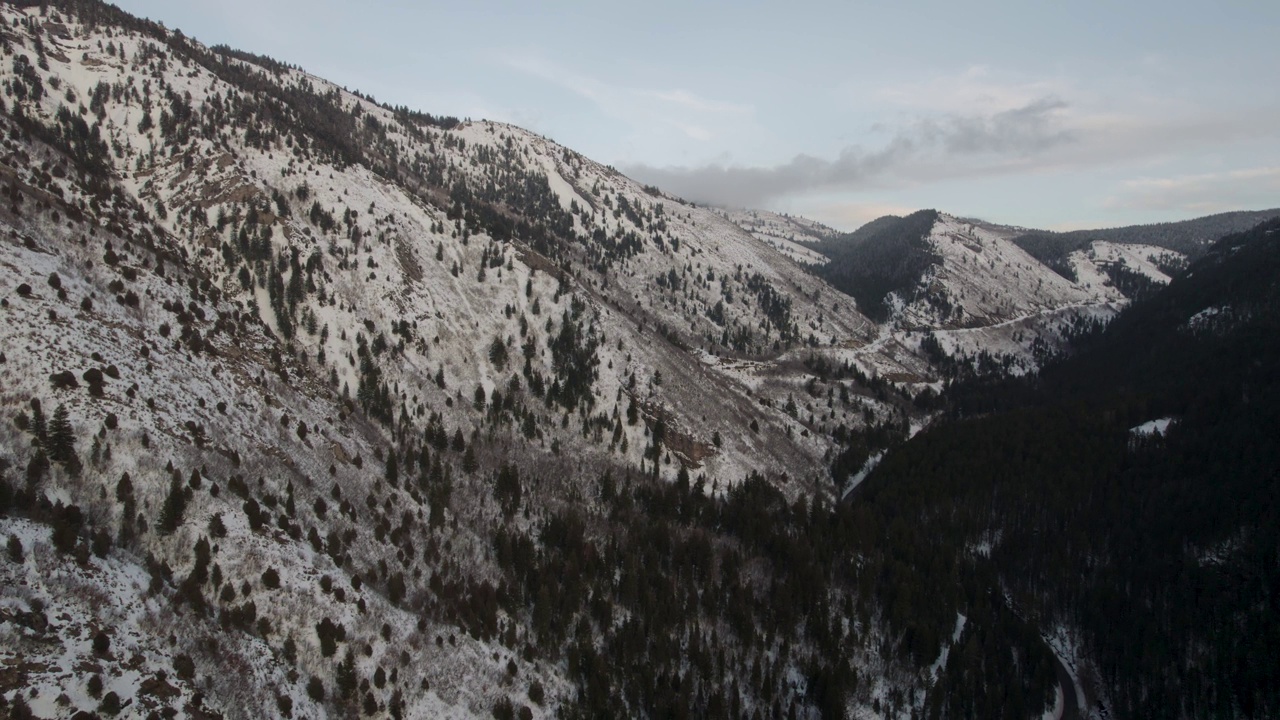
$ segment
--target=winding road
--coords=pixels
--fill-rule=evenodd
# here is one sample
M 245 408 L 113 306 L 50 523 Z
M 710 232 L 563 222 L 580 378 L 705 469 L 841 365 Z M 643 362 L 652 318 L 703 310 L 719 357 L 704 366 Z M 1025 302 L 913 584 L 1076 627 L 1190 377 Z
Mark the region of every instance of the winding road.
M 1063 695 L 1063 710 L 1060 716 L 1061 720 L 1081 720 L 1081 716 L 1076 686 L 1072 676 L 1061 659 L 1051 645 L 1046 640 L 1045 644 L 1053 658 L 1056 678 Z

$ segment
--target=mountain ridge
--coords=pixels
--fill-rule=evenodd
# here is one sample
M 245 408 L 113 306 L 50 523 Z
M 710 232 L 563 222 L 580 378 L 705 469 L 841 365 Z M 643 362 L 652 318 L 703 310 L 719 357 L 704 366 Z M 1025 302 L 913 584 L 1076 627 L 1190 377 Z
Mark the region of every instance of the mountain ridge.
M 1268 614 L 1275 488 L 1275 377 L 1280 219 L 1271 219 L 1250 230 L 1221 239 L 1163 290 L 1136 303 L 1067 359 L 1051 364 L 1036 378 L 978 380 L 952 388 L 951 417 L 888 452 L 857 491 L 867 520 L 876 524 L 903 515 L 921 518 L 920 541 L 905 540 L 906 558 L 883 591 L 888 596 L 957 576 L 970 588 L 965 598 L 924 607 L 912 637 L 944 638 L 959 611 L 967 617 L 965 644 L 1010 645 L 1033 656 L 1042 650 L 1004 617 L 1006 606 L 1035 621 L 1046 638 L 1073 667 L 1092 709 L 1123 716 L 1234 716 L 1232 705 L 1263 716 L 1276 706 L 1274 665 L 1259 658 L 1277 627 Z M 997 685 L 977 678 L 996 671 L 956 665 L 941 682 L 952 689 L 938 703 L 958 712 L 984 703 L 983 694 Z M 1215 618 L 1223 617 L 1245 633 L 1225 630 Z
M 617 553 L 617 542 L 680 520 L 658 513 L 636 516 L 619 503 L 687 501 L 694 489 L 717 509 L 749 473 L 758 473 L 762 502 L 832 494 L 826 468 L 837 414 L 819 419 L 800 364 L 768 360 L 820 340 L 870 338 L 873 330 L 852 305 L 745 231 L 705 210 L 655 195 L 598 164 L 510 125 L 432 119 L 387 109 L 282 64 L 261 68 L 92 2 L 4 8 L 6 57 L 4 242 L 0 246 L 4 323 L 3 532 L 14 538 L 4 582 L 23 617 L 62 616 L 13 648 L 41 660 L 6 678 L 2 697 L 46 715 L 131 703 L 141 712 L 172 706 L 192 714 L 470 716 L 510 707 L 542 718 L 588 704 L 575 634 L 580 622 L 617 644 L 627 628 L 588 611 L 587 596 L 614 597 L 616 577 L 582 558 Z M 666 588 L 621 603 L 659 639 L 694 632 L 724 611 L 670 615 Z M 883 390 L 880 399 L 855 395 L 839 406 L 847 424 L 898 417 L 909 404 Z M 714 561 L 738 562 L 730 539 L 700 525 L 674 534 L 715 538 Z M 649 667 L 674 668 L 680 660 L 656 644 L 640 656 Z M 807 702 L 778 684 L 745 703 Z M 744 638 L 769 619 L 754 602 L 739 613 Z M 807 641 L 780 659 L 778 668 L 801 668 L 816 652 Z M 627 552 L 625 583 L 656 583 Z M 706 589 L 717 597 L 744 596 L 737 578 Z M 48 670 L 70 664 L 94 668 L 71 681 Z M 138 673 L 123 665 L 132 655 L 99 653 L 97 645 L 131 647 Z M 97 581 L 105 573 L 137 580 L 132 590 Z M 71 445 L 41 430 L 55 414 Z M 688 688 L 724 698 L 704 675 Z M 730 655 L 746 673 L 760 650 Z M 173 646 L 147 626 L 174 628 Z M 614 675 L 634 692 L 640 674 Z M 525 582 L 527 562 L 547 569 Z M 59 582 L 85 589 L 59 595 Z
M 1081 319 L 1110 317 L 1128 297 L 1113 285 L 1090 292 L 1033 265 L 1000 234 L 939 214 L 916 239 L 942 260 L 890 289 L 892 322 L 873 323 L 854 300 L 806 269 L 804 239 L 830 236 L 820 224 L 759 212 L 738 216 L 682 202 L 538 135 L 504 123 L 470 122 L 381 105 L 282 62 L 201 43 L 93 0 L 0 5 L 4 105 L 0 114 L 0 387 L 0 532 L 13 538 L 1 567 L 7 655 L 19 669 L 0 678 L 0 698 L 51 717 L 120 710 L 235 716 L 598 716 L 606 714 L 896 714 L 935 689 L 894 614 L 877 605 L 839 543 L 856 525 L 833 508 L 836 494 L 869 456 L 930 424 L 938 390 L 993 353 L 1031 373 Z M 997 282 L 1019 290 L 1016 298 L 993 296 Z M 961 272 L 981 255 L 986 274 Z M 1062 292 L 1038 293 L 1040 277 Z

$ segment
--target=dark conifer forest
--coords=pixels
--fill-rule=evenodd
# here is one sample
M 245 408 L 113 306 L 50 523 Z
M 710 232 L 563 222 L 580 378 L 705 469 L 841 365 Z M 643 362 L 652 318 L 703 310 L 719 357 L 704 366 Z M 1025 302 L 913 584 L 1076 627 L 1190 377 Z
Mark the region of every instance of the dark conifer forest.
M 973 639 L 1016 648 L 1028 639 L 1006 613 L 1029 619 L 1042 631 L 1062 623 L 1081 630 L 1082 653 L 1095 661 L 1097 676 L 1085 679 L 1105 689 L 1109 709 L 1118 717 L 1269 717 L 1280 709 L 1277 608 L 1280 458 L 1280 223 L 1274 220 L 1220 241 L 1165 290 L 1133 306 L 1101 333 L 1088 337 L 1074 356 L 1050 366 L 1036 380 L 972 382 L 949 391 L 950 417 L 890 452 L 858 493 L 852 514 L 862 548 L 879 542 L 890 557 L 877 590 L 893 618 L 926 656 L 953 624 L 953 607 L 978 625 Z M 949 666 L 943 704 L 987 717 L 980 709 L 1003 684 L 989 666 Z M 1164 436 L 1130 431 L 1153 418 L 1173 418 Z M 912 604 L 897 597 L 914 592 L 949 601 Z M 986 680 L 967 685 L 975 672 Z

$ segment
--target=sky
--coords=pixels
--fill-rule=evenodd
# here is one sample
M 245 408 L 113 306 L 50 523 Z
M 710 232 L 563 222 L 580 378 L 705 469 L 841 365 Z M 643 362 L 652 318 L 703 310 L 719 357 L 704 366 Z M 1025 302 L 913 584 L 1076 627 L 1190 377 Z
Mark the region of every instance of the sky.
M 848 231 L 879 216 L 930 208 L 1000 223 L 1050 229 L 1102 227 L 1184 219 L 1230 210 L 1280 208 L 1280 3 L 1273 0 L 1049 2 L 760 2 L 627 2 L 409 2 L 405 0 L 117 0 L 119 7 L 211 44 L 221 43 L 283 61 L 382 101 L 436 114 L 513 122 L 687 200 L 800 214 Z

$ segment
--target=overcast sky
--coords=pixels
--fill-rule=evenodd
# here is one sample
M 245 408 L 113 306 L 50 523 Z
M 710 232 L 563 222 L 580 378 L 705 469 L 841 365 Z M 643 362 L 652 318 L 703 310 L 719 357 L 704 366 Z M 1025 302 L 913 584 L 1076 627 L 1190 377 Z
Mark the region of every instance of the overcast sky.
M 1221 211 L 1280 207 L 1280 3 L 1273 0 L 1049 2 L 846 2 L 517 2 L 366 0 L 119 0 L 118 5 L 210 44 L 222 43 L 282 60 L 383 101 L 434 113 L 514 122 L 687 199 L 799 213 L 848 231 L 877 216 L 928 207 L 1009 224 L 1061 229 L 1182 219 Z

